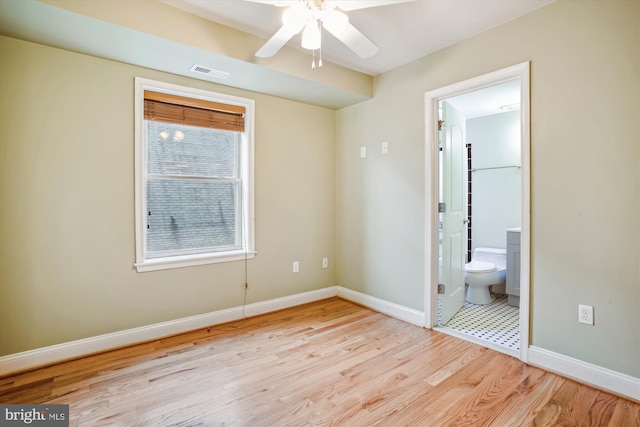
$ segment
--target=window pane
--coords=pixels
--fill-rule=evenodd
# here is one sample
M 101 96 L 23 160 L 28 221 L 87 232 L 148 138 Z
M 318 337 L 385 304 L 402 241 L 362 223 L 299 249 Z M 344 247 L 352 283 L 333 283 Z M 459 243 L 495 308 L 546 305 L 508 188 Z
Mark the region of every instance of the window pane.
M 238 133 L 236 132 L 150 121 L 145 121 L 147 127 L 148 149 L 148 172 L 151 174 L 214 177 L 238 177 L 238 163 Z
M 240 223 L 236 217 L 239 183 L 235 182 L 211 182 L 207 181 L 154 179 L 147 182 L 147 209 L 150 214 L 147 218 L 147 258 L 167 257 L 166 251 L 182 251 L 186 253 L 201 253 L 240 248 L 239 235 L 236 234 L 236 222 Z

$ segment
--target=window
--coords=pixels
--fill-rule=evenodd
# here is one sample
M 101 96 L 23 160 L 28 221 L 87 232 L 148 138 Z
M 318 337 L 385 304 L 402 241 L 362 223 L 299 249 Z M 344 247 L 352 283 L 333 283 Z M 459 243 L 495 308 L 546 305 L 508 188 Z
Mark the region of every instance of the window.
M 136 267 L 139 272 L 245 259 L 254 256 L 253 217 L 253 100 L 136 78 L 136 189 Z

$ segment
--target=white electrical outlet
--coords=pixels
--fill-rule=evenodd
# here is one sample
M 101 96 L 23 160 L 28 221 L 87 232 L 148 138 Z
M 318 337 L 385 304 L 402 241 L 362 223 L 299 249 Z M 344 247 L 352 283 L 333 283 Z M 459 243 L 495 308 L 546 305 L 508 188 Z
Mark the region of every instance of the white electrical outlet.
M 360 149 L 360 156 L 361 158 L 365 158 L 366 156 L 366 147 L 364 146 L 363 145 Z
M 593 310 L 593 306 L 591 306 L 579 304 L 579 322 L 582 323 L 590 325 L 594 325 Z
M 384 141 L 386 142 L 382 142 L 381 147 L 381 153 L 383 154 L 387 154 L 388 152 L 388 142 Z
M 322 261 L 322 268 L 324 269 L 328 268 L 328 258 L 323 258 Z
M 298 273 L 299 271 L 299 261 L 294 261 L 293 264 L 293 271 L 294 273 Z

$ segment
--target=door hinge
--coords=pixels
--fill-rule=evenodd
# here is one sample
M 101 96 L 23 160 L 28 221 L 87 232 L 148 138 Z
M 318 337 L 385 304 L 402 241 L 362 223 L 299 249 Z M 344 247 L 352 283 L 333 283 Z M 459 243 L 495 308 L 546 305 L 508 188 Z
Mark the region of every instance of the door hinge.
M 444 129 L 445 124 L 444 120 L 438 120 L 438 131 L 440 131 Z
M 438 284 L 437 287 L 437 293 L 440 294 L 445 294 L 445 285 L 443 284 Z
M 446 212 L 446 203 L 442 202 L 443 203 L 438 203 L 438 212 L 441 213 L 442 213 Z

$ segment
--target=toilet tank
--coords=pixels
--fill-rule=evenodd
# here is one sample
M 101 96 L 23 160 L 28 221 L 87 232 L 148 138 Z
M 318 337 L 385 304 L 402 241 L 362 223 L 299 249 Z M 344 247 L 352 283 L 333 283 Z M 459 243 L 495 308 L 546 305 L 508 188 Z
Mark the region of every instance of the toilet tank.
M 474 249 L 472 260 L 476 261 L 487 262 L 495 264 L 498 269 L 506 269 L 506 249 L 483 247 L 478 247 Z

